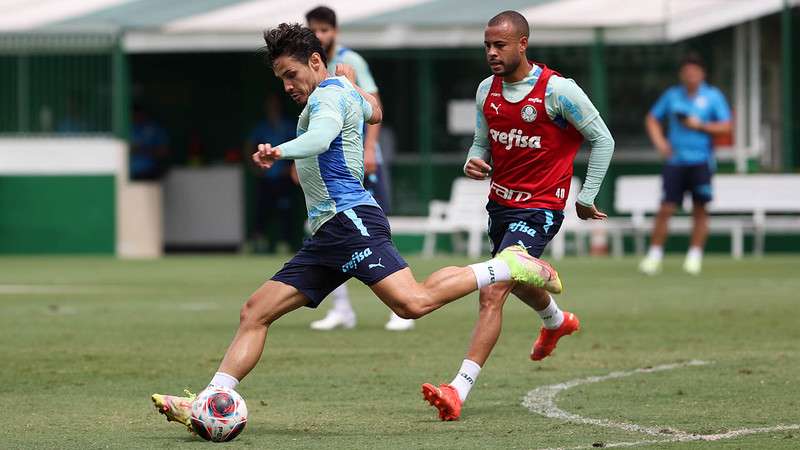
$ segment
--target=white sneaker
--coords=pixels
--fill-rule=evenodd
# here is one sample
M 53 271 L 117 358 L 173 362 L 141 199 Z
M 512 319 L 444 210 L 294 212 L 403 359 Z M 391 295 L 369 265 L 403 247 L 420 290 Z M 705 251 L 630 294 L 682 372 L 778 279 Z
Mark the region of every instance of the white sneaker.
M 647 257 L 641 261 L 638 268 L 641 273 L 652 276 L 657 274 L 661 271 L 662 263 L 663 262 L 659 259 Z
M 683 267 L 684 271 L 691 275 L 698 275 L 701 273 L 702 265 L 702 258 L 686 258 Z
M 400 317 L 394 313 L 392 313 L 389 320 L 385 325 L 385 329 L 391 331 L 406 331 L 414 329 L 415 324 L 413 319 L 404 319 Z
M 356 317 L 354 313 L 343 313 L 331 308 L 323 319 L 315 321 L 310 324 L 310 328 L 314 330 L 328 331 L 337 328 L 351 329 L 355 327 L 356 323 Z

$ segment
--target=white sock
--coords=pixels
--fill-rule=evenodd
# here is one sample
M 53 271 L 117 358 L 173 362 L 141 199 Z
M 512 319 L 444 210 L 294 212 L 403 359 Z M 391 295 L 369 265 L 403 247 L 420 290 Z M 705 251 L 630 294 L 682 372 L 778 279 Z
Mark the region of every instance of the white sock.
M 550 303 L 544 310 L 536 311 L 542 319 L 544 327 L 548 329 L 557 329 L 563 323 L 564 317 L 563 313 L 558 306 L 552 296 L 550 296 Z
M 701 259 L 703 255 L 703 251 L 701 247 L 692 246 L 689 249 L 686 256 L 687 259 Z
M 239 382 L 236 378 L 230 375 L 223 372 L 216 372 L 209 385 L 210 386 L 223 387 L 231 389 L 235 389 Z
M 664 252 L 663 251 L 663 247 L 661 246 L 657 246 L 653 245 L 655 246 L 650 246 L 649 250 L 647 254 L 647 258 L 652 259 L 658 260 L 660 261 L 663 257 Z
M 353 315 L 354 313 L 349 298 L 348 290 L 345 282 L 332 292 L 333 298 L 333 305 L 332 309 L 344 315 Z
M 494 283 L 511 280 L 511 272 L 509 266 L 502 260 L 495 258 L 485 262 L 473 264 L 469 266 L 475 274 L 477 281 L 478 290 L 479 289 Z
M 462 402 L 465 401 L 481 370 L 481 367 L 476 363 L 466 358 L 462 363 L 458 373 L 450 384 L 455 388 Z

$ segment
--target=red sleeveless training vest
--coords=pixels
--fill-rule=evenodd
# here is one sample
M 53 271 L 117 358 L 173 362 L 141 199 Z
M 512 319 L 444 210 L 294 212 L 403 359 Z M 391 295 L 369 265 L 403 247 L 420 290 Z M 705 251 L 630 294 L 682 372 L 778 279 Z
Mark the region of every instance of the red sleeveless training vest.
M 547 84 L 551 75 L 561 75 L 540 63 L 532 63 L 540 67 L 542 71 L 536 83 L 526 97 L 515 103 L 507 101 L 502 94 L 502 77 L 495 76 L 491 88 L 483 106 L 483 112 L 488 125 L 493 171 L 489 199 L 512 208 L 542 208 L 563 211 L 568 196 L 573 170 L 573 163 L 584 137 L 568 122 L 563 119 L 556 123 L 547 115 L 544 103 Z

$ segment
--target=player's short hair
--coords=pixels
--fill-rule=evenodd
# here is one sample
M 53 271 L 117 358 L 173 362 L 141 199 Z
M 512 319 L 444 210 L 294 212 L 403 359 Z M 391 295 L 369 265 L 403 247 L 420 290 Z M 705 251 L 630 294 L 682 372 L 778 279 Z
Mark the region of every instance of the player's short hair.
M 337 27 L 337 19 L 336 14 L 331 8 L 324 6 L 319 6 L 312 9 L 306 13 L 306 19 L 307 23 L 314 21 L 325 23 L 335 28 Z
M 321 43 L 312 30 L 299 24 L 291 24 L 283 23 L 274 28 L 265 30 L 263 34 L 266 45 L 262 50 L 266 60 L 271 66 L 274 65 L 275 60 L 282 56 L 289 56 L 294 58 L 303 63 L 307 63 L 313 53 L 318 53 L 322 60 L 323 64 L 327 64 L 327 55 L 323 48 Z
M 699 67 L 705 71 L 706 69 L 706 65 L 703 59 L 699 53 L 692 51 L 684 55 L 681 59 L 679 63 L 679 68 L 683 69 L 682 68 L 687 65 L 695 65 Z
M 510 24 L 514 30 L 521 36 L 529 37 L 530 31 L 529 23 L 523 15 L 516 11 L 510 10 L 506 10 L 491 18 L 488 23 L 488 26 L 496 26 L 505 23 Z

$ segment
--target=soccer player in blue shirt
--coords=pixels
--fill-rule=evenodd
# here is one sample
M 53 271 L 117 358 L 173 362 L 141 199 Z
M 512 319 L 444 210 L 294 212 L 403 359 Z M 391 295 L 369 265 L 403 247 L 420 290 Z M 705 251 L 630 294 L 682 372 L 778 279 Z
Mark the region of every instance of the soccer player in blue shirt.
M 301 187 L 304 192 L 312 234 L 297 254 L 250 296 L 241 309 L 239 327 L 217 371 L 209 385 L 233 389 L 255 366 L 261 357 L 270 325 L 285 314 L 304 306 L 314 308 L 334 289 L 353 276 L 364 283 L 392 310 L 403 318 L 414 319 L 421 317 L 456 299 L 495 283 L 514 281 L 557 293 L 561 291 L 561 283 L 555 270 L 543 261 L 529 255 L 524 247 L 517 245 L 506 248 L 491 260 L 466 267 L 447 267 L 434 272 L 422 283 L 417 282 L 408 266 L 392 243 L 389 225 L 383 211 L 363 186 L 364 160 L 362 143 L 364 123 L 381 122 L 382 112 L 375 98 L 355 85 L 353 69 L 343 66 L 337 67 L 335 76 L 330 76 L 326 67 L 326 56 L 319 41 L 311 30 L 297 25 L 282 24 L 265 33 L 266 55 L 276 75 L 283 81 L 284 89 L 297 103 L 305 106 L 298 120 L 297 138 L 274 147 L 269 143 L 261 143 L 252 158 L 261 168 L 268 169 L 281 159 L 294 159 Z M 191 429 L 191 398 L 154 394 L 151 398 L 159 412 Z
M 712 177 L 715 167 L 712 138 L 716 135 L 723 135 L 731 132 L 731 112 L 721 91 L 705 82 L 706 71 L 702 60 L 698 55 L 690 54 L 681 63 L 679 73 L 681 84 L 670 88 L 659 98 L 646 117 L 646 129 L 651 140 L 665 162 L 662 174 L 663 182 L 663 192 L 662 203 L 655 219 L 650 248 L 646 257 L 641 262 L 639 268 L 644 274 L 653 275 L 660 271 L 664 244 L 667 238 L 669 219 L 682 203 L 685 192 L 691 193 L 693 201 L 693 226 L 690 245 L 683 267 L 685 271 L 693 275 L 701 273 L 702 255 L 708 232 L 708 215 L 706 206 L 712 199 Z M 662 122 L 668 123 L 666 134 Z

